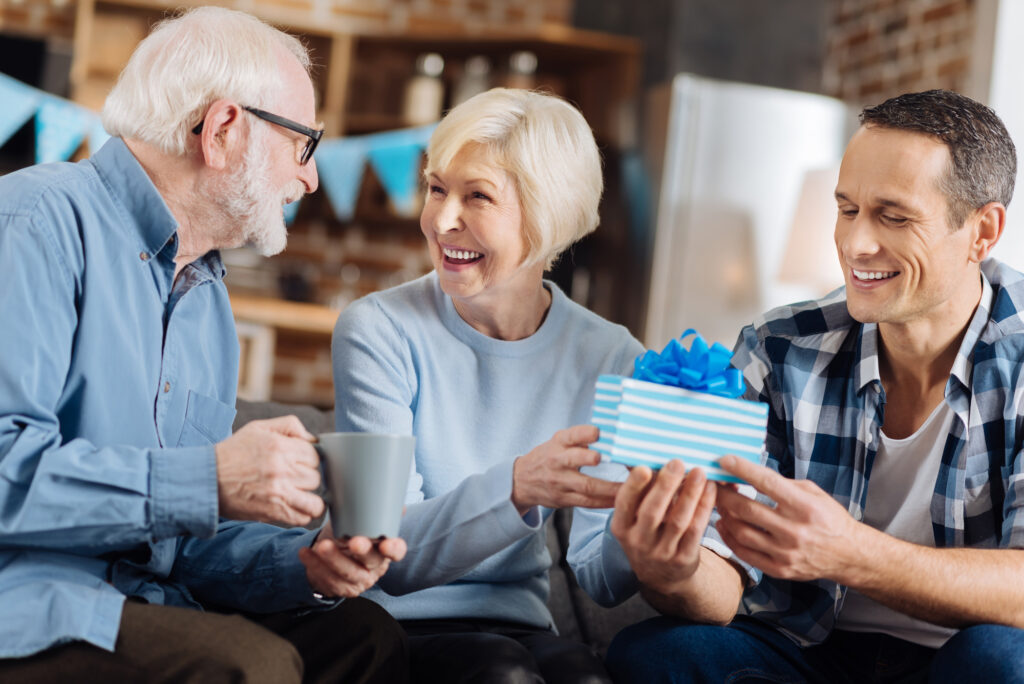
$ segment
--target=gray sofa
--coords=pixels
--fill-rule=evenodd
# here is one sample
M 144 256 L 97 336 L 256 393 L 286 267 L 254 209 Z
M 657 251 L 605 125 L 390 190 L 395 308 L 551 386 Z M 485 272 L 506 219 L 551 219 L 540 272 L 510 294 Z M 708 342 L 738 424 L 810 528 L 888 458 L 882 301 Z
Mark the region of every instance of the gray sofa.
M 551 591 L 548 604 L 561 635 L 586 643 L 603 655 L 615 634 L 624 627 L 657 614 L 640 596 L 635 596 L 618 606 L 609 609 L 600 606 L 588 597 L 578 585 L 565 559 L 571 515 L 571 511 L 557 511 L 549 520 L 547 528 L 547 541 L 554 563 L 550 573 Z M 315 434 L 334 431 L 333 412 L 306 405 L 292 405 L 273 402 L 250 402 L 238 400 L 235 429 L 252 420 L 294 414 L 300 419 L 309 431 Z

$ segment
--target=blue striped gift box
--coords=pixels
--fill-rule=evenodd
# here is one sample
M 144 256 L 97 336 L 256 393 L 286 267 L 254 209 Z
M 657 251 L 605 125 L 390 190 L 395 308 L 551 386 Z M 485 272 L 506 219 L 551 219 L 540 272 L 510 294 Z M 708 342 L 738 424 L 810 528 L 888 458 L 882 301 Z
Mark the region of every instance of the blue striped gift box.
M 716 465 L 721 456 L 731 453 L 759 464 L 764 445 L 768 410 L 767 404 L 719 396 L 620 376 L 601 375 L 596 384 L 592 423 L 600 429 L 600 439 L 590 447 L 599 452 L 608 460 L 630 466 L 645 465 L 656 470 L 675 457 L 685 462 L 687 469 L 700 466 L 711 480 L 742 483 L 739 479 L 724 472 Z

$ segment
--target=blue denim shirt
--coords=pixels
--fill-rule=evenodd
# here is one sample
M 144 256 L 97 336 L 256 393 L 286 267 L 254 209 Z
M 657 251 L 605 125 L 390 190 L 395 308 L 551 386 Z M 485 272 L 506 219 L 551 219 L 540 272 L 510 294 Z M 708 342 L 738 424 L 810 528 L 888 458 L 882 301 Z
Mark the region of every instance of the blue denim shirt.
M 213 251 L 189 265 L 174 279 L 177 223 L 144 170 L 121 140 L 114 138 L 89 161 L 36 166 L 0 178 L 0 528 L 0 657 L 24 656 L 65 641 L 82 640 L 113 650 L 125 596 L 137 596 L 151 603 L 197 607 L 202 603 L 260 612 L 318 605 L 296 553 L 311 542 L 313 533 L 260 524 L 219 521 L 214 443 L 229 436 L 234 413 L 239 349 L 219 255 Z

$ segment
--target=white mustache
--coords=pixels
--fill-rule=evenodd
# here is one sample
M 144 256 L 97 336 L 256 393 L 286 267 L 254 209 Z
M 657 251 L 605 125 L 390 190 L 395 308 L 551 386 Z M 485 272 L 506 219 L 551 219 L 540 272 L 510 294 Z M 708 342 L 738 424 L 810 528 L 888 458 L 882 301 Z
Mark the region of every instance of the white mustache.
M 305 194 L 305 185 L 297 180 L 291 182 L 282 192 L 282 204 L 289 204 L 302 198 Z

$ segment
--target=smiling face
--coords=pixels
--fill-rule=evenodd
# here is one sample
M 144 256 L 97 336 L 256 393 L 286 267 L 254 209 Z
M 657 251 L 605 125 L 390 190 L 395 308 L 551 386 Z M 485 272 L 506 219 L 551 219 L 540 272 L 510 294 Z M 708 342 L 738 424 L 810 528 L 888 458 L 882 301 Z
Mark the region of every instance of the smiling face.
M 492 158 L 482 146 L 471 144 L 462 149 L 453 159 L 448 168 L 431 173 L 427 179 L 427 194 L 420 222 L 441 287 L 458 304 L 496 305 L 541 288 L 543 264 L 521 268 L 527 251 L 520 200 L 513 179 L 493 162 Z
M 855 133 L 844 155 L 836 191 L 839 212 L 835 230 L 835 241 L 847 288 L 847 306 L 852 317 L 858 321 L 903 324 L 925 319 L 938 323 L 948 318 L 960 324 L 965 311 L 972 311 L 980 293 L 977 261 L 971 259 L 975 230 L 969 217 L 964 226 L 952 231 L 948 221 L 948 202 L 940 187 L 951 160 L 946 146 L 928 136 L 914 132 L 867 126 Z

